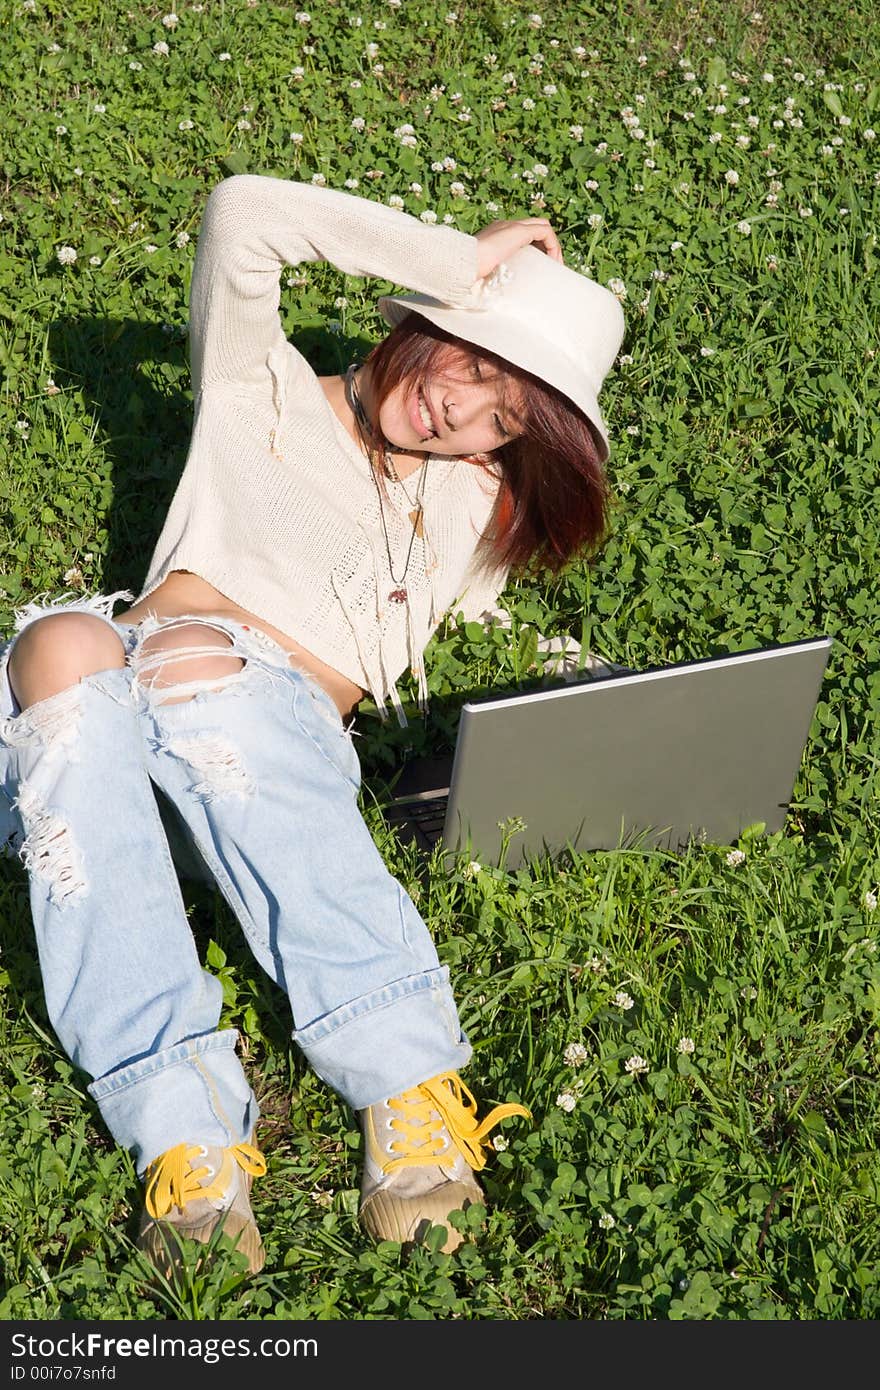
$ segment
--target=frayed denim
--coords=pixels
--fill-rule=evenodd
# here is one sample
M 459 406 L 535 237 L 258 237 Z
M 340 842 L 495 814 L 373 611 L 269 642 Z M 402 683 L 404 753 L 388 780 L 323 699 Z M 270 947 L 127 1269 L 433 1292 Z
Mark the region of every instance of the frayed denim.
M 445 970 L 411 898 L 387 870 L 358 809 L 360 769 L 353 743 L 330 696 L 264 633 L 220 617 L 186 616 L 122 626 L 110 617 L 117 595 L 24 610 L 18 629 L 55 612 L 85 611 L 107 620 L 124 646 L 126 666 L 86 677 L 76 686 L 18 712 L 4 673 L 12 642 L 0 653 L 0 822 L 28 870 L 32 913 L 49 1018 L 66 1053 L 92 1080 L 89 1090 L 114 1138 L 133 1153 L 140 1173 L 155 1156 L 183 1141 L 225 1146 L 249 1139 L 260 1111 L 237 1055 L 235 1030 L 219 1030 L 223 988 L 199 962 L 155 789 L 178 816 L 190 846 L 231 907 L 258 962 L 290 998 L 294 1039 L 316 1072 L 355 1109 L 365 1108 L 445 1070 L 459 1070 L 471 1058 Z M 159 630 L 195 623 L 225 634 L 241 667 L 224 678 L 151 687 L 149 674 L 202 653 L 198 646 L 144 652 L 144 642 Z

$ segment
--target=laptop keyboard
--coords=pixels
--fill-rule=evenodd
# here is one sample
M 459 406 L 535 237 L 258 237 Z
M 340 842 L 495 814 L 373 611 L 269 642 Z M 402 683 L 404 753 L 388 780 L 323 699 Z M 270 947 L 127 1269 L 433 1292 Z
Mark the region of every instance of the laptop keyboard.
M 404 830 L 410 831 L 416 840 L 426 848 L 432 848 L 440 839 L 444 828 L 448 799 L 445 795 L 396 804 L 390 818 Z

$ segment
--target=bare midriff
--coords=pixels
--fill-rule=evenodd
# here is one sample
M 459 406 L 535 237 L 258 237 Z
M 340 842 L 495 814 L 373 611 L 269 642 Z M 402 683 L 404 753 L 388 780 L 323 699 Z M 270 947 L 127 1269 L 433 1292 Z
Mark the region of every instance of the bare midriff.
M 202 578 L 188 571 L 174 571 L 143 600 L 115 615 L 116 622 L 125 623 L 136 622 L 148 616 L 167 617 L 191 616 L 202 618 L 226 618 L 263 632 L 289 653 L 291 665 L 307 671 L 332 698 L 344 719 L 350 717 L 365 692 L 357 685 L 285 634 L 258 616 L 240 607 Z

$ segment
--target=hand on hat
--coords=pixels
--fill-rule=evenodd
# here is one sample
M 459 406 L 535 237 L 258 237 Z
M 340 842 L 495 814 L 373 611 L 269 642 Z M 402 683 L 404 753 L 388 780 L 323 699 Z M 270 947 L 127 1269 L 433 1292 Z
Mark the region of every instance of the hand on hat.
M 561 263 L 563 256 L 558 237 L 546 218 L 525 218 L 495 221 L 474 234 L 478 242 L 478 278 L 485 278 L 503 261 L 526 245 L 533 244 L 552 258 Z

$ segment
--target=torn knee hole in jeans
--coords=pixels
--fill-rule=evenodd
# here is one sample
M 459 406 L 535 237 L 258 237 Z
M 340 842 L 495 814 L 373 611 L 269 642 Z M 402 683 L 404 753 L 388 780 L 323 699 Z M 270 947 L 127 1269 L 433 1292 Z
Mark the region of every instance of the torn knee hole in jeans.
M 162 619 L 148 619 L 141 625 L 138 642 L 129 659 L 135 689 L 145 692 L 152 703 L 159 705 L 179 703 L 203 692 L 218 692 L 239 680 L 247 664 L 247 653 L 238 650 L 235 638 L 218 625 L 191 617 Z M 185 630 L 195 627 L 206 629 L 214 638 L 199 645 L 183 636 Z M 161 640 L 176 631 L 182 636 L 180 642 Z M 176 668 L 180 679 L 171 678 L 166 674 L 169 668 Z
M 25 833 L 25 838 L 19 851 L 20 859 L 29 873 L 49 883 L 49 901 L 61 908 L 86 893 L 87 885 L 82 867 L 79 850 L 69 826 L 60 816 L 45 806 L 36 792 L 27 783 L 22 783 L 15 804 L 21 817 Z

